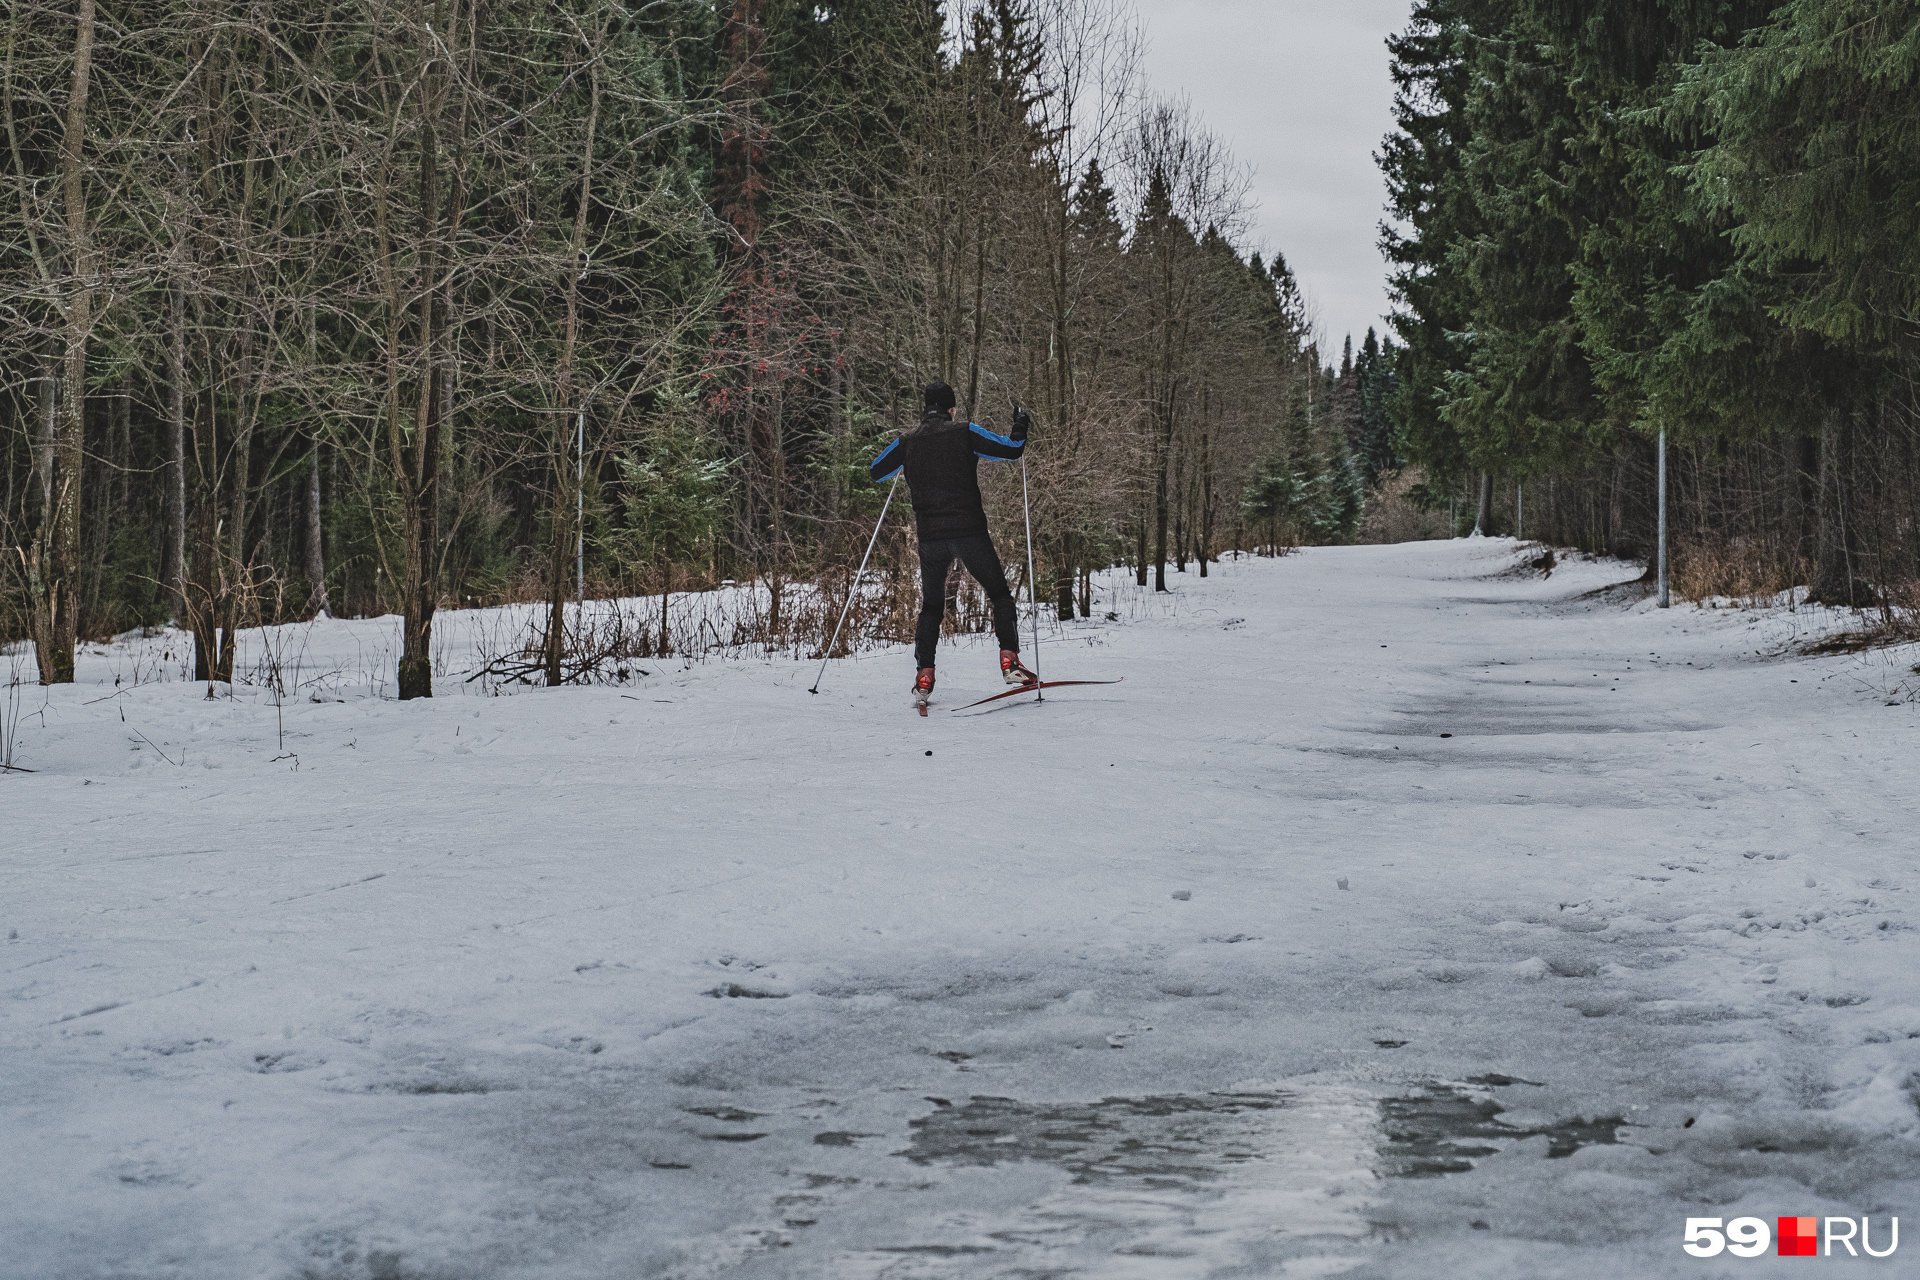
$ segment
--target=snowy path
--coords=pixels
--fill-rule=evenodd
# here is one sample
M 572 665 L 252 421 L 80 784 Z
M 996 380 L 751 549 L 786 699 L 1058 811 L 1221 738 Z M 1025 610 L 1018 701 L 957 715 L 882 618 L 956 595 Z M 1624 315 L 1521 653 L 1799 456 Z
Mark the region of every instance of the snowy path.
M 651 676 L 639 688 L 288 704 L 284 751 L 267 701 L 170 682 L 113 690 L 110 655 L 85 659 L 86 684 L 32 699 L 3 805 L 0 1274 L 28 1277 L 724 1277 L 1772 1275 L 1775 1261 L 1693 1260 L 1678 1249 L 1685 1216 L 1920 1215 L 1920 1025 L 1915 704 L 1885 705 L 1917 654 L 1804 660 L 1780 652 L 1799 615 L 1632 608 L 1575 599 L 1623 574 L 1607 563 L 1515 576 L 1510 542 L 1318 550 L 1189 580 L 1170 616 L 1066 631 L 1041 669 L 1127 683 L 914 718 L 899 654 L 837 664 L 811 699 L 811 667 L 731 663 Z M 990 692 L 985 650 L 943 650 L 941 700 Z M 333 623 L 314 633 L 352 661 L 377 623 Z

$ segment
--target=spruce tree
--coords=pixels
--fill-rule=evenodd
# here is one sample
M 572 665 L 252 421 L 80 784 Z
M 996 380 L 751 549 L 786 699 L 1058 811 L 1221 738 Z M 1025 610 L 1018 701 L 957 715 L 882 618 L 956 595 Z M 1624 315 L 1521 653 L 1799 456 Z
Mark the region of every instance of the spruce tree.
M 1480 234 L 1480 218 L 1467 190 L 1464 149 L 1472 134 L 1467 109 L 1477 37 L 1474 20 L 1493 6 L 1470 0 L 1425 0 L 1415 5 L 1407 29 L 1388 39 L 1396 130 L 1385 138 L 1377 158 L 1387 180 L 1390 220 L 1381 225 L 1381 246 L 1389 265 L 1389 285 L 1395 308 L 1390 321 L 1404 343 L 1399 389 L 1389 408 L 1407 456 L 1427 468 L 1427 482 L 1417 497 L 1444 505 L 1446 491 L 1473 467 L 1465 438 L 1443 414 L 1448 379 L 1465 371 L 1472 295 L 1456 250 Z
M 1702 303 L 1727 298 L 1731 304 L 1693 307 L 1672 344 L 1712 350 L 1726 382 L 1742 379 L 1753 423 L 1817 436 L 1812 596 L 1831 604 L 1860 605 L 1871 599 L 1856 514 L 1862 481 L 1855 460 L 1860 438 L 1910 371 L 1916 347 L 1911 322 L 1920 293 L 1916 280 L 1920 146 L 1910 125 L 1920 104 L 1920 11 L 1888 0 L 1799 1 L 1776 11 L 1737 46 L 1713 51 L 1683 74 L 1666 118 L 1674 128 L 1692 127 L 1711 139 L 1687 174 L 1699 216 L 1729 225 L 1735 260 L 1697 293 Z
M 1357 455 L 1362 452 L 1363 411 L 1364 403 L 1359 373 L 1354 360 L 1351 335 L 1347 335 L 1343 342 L 1341 360 L 1331 395 L 1329 428 L 1332 436 L 1342 442 L 1345 451 Z
M 1396 350 L 1390 339 L 1383 350 L 1374 329 L 1369 327 L 1355 362 L 1361 399 L 1359 441 L 1356 451 L 1366 484 L 1370 487 L 1378 486 L 1382 477 L 1398 470 L 1401 464 L 1395 448 L 1389 407 L 1397 391 L 1397 377 L 1394 366 Z

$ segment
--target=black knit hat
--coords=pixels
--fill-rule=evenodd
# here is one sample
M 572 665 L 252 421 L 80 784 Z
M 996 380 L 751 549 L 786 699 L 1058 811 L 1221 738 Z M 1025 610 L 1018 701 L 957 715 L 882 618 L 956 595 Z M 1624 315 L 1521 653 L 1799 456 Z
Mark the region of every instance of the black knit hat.
M 924 404 L 926 412 L 947 411 L 956 407 L 957 398 L 953 388 L 943 381 L 937 380 L 924 387 Z

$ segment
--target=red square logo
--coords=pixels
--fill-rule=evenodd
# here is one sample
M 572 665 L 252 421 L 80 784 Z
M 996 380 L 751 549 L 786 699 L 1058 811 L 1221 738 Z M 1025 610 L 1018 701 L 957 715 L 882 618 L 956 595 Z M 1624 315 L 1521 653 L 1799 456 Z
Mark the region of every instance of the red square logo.
M 1817 1256 L 1818 1227 L 1816 1217 L 1779 1217 L 1777 1221 L 1777 1256 Z

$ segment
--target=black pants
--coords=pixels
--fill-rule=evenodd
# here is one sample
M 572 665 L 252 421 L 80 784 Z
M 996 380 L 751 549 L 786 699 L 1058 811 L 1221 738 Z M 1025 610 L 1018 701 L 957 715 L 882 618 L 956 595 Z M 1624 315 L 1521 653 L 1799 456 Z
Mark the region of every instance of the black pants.
M 994 626 L 1001 649 L 1018 651 L 1017 610 L 999 559 L 989 537 L 983 534 L 964 538 L 921 542 L 918 547 L 922 573 L 922 602 L 916 629 L 916 665 L 922 668 L 935 666 L 935 652 L 945 611 L 945 584 L 953 561 L 959 559 L 989 597 L 992 606 Z

